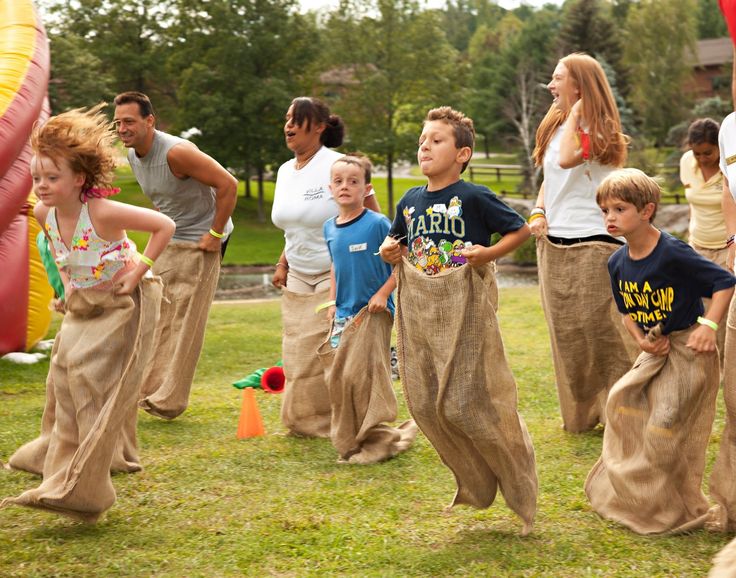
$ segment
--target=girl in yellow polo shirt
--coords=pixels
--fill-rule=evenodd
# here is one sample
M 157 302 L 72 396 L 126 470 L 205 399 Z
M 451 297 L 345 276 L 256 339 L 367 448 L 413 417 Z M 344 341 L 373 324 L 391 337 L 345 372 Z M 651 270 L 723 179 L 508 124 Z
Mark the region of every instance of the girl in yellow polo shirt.
M 719 124 L 711 118 L 702 118 L 692 122 L 688 130 L 687 143 L 689 150 L 682 155 L 680 162 L 680 178 L 685 189 L 685 195 L 690 207 L 689 243 L 698 253 L 722 267 L 727 268 L 726 227 L 721 204 L 723 192 L 723 176 L 719 166 L 720 154 L 718 140 Z M 725 333 L 725 322 L 718 331 L 717 340 L 722 372 L 723 368 Z
M 700 254 L 725 268 L 727 255 L 726 242 L 726 227 L 721 206 L 723 179 L 719 166 L 719 152 L 718 139 L 719 123 L 709 118 L 695 120 L 688 129 L 687 143 L 690 149 L 682 157 L 680 163 L 680 178 L 685 188 L 685 195 L 691 209 L 689 229 L 689 243 Z

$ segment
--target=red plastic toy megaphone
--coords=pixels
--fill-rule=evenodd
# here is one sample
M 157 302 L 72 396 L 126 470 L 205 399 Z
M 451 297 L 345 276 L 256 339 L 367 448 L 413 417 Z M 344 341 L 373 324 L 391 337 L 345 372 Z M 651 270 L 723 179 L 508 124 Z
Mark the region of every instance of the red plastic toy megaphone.
M 275 366 L 265 370 L 261 377 L 261 386 L 264 392 L 273 393 L 280 393 L 283 391 L 285 383 L 285 377 L 283 369 L 281 366 Z

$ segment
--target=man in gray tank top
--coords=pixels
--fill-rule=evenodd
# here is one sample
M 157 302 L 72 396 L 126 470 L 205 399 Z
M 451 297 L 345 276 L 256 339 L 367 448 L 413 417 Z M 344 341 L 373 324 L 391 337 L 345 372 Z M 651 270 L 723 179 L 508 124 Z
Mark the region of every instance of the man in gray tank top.
M 157 209 L 175 221 L 176 231 L 172 241 L 153 266 L 153 272 L 162 278 L 168 303 L 162 303 L 160 320 L 156 327 L 156 343 L 153 359 L 142 384 L 140 406 L 151 414 L 167 419 L 174 419 L 187 408 L 194 373 L 202 347 L 207 319 L 219 276 L 220 262 L 229 235 L 233 229 L 231 218 L 237 199 L 237 180 L 215 160 L 184 139 L 156 130 L 153 107 L 148 97 L 140 92 L 126 92 L 116 96 L 114 119 L 119 137 L 128 151 L 128 161 L 141 188 Z

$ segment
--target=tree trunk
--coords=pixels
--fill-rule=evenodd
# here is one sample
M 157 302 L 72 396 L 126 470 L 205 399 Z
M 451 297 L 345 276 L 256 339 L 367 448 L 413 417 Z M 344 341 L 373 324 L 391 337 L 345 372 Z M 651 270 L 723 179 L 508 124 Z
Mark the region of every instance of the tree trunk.
M 257 217 L 259 223 L 265 223 L 264 206 L 264 172 L 263 167 L 260 163 L 257 167 L 258 195 L 257 210 Z
M 244 179 L 245 183 L 244 192 L 245 190 L 245 198 L 252 198 L 251 182 L 250 178 L 251 170 L 250 166 L 246 165 L 244 173 L 245 175 Z

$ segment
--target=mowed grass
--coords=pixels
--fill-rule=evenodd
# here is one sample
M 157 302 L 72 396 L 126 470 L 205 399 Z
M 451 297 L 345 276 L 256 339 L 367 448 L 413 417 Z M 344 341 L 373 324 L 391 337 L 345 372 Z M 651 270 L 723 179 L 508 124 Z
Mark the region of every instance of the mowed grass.
M 519 538 L 520 520 L 505 506 L 501 494 L 488 510 L 459 509 L 444 513 L 455 489 L 453 478 L 421 433 L 411 450 L 384 464 L 363 467 L 338 465 L 330 441 L 287 437 L 279 419 L 280 397 L 256 393 L 268 436 L 242 441 L 235 438 L 242 394 L 229 384 L 257 368 L 271 365 L 280 358 L 281 329 L 279 303 L 214 304 L 188 412 L 170 423 L 140 413 L 138 429 L 144 472 L 113 476 L 119 499 L 99 525 L 87 526 L 45 513 L 16 507 L 0 510 L 0 576 L 633 576 L 705 576 L 712 557 L 730 538 L 701 531 L 678 537 L 643 538 L 598 517 L 591 509 L 583 492 L 584 479 L 600 453 L 602 431 L 573 436 L 561 430 L 547 334 L 536 288 L 502 289 L 500 317 L 508 357 L 518 383 L 520 408 L 535 445 L 540 486 L 536 527 L 531 537 Z M 48 363 L 19 367 L 0 361 L 0 459 L 7 459 L 18 446 L 38 435 Z M 40 483 L 27 473 L 0 471 L 0 496 L 13 496 Z M 722 400 L 708 453 L 709 470 L 714 459 L 723 425 Z M 400 420 L 409 417 L 399 385 Z

